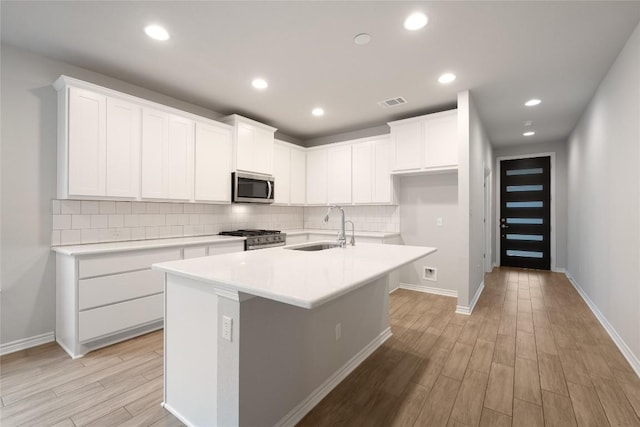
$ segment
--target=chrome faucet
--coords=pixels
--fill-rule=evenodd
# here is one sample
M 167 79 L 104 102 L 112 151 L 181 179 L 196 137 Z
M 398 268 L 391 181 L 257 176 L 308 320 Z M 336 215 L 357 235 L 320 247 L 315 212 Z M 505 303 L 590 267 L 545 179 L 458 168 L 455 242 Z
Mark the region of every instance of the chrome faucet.
M 352 232 L 351 236 L 350 243 L 351 246 L 355 246 L 355 227 L 353 221 L 349 220 L 346 220 L 345 223 L 349 223 L 351 224 Z
M 323 223 L 328 223 L 330 214 L 333 209 L 339 209 L 341 213 L 341 228 L 337 238 L 338 243 L 343 249 L 346 245 L 345 224 L 345 216 L 343 208 L 334 204 L 333 206 L 330 206 L 326 214 L 323 219 Z

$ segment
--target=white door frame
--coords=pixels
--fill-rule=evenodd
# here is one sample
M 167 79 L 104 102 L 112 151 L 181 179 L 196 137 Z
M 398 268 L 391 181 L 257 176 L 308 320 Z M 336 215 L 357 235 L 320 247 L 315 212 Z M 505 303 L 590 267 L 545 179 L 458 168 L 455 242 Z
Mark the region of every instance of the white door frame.
M 551 184 L 550 195 L 551 199 L 550 212 L 550 224 L 551 228 L 550 233 L 551 255 L 551 271 L 558 271 L 556 265 L 556 206 L 555 201 L 556 181 L 555 152 L 539 153 L 496 157 L 496 167 L 497 171 L 496 178 L 496 206 L 495 220 L 496 260 L 496 265 L 500 266 L 500 256 L 501 252 L 500 243 L 500 209 L 501 185 L 500 181 L 501 177 L 501 161 L 542 157 L 550 157 L 550 164 L 551 169 L 550 174 Z
M 489 274 L 493 268 L 492 258 L 493 260 L 492 247 L 492 225 L 491 221 L 492 213 L 492 193 L 492 187 L 491 183 L 492 177 L 492 170 L 485 164 L 484 171 L 484 227 L 485 225 L 484 234 L 484 271 Z

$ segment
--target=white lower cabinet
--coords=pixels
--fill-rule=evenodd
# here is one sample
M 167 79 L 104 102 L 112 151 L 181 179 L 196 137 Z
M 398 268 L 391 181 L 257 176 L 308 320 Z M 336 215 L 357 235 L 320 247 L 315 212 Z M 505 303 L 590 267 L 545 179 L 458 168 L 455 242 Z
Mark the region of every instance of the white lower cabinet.
M 161 328 L 164 320 L 164 274 L 150 269 L 153 263 L 244 251 L 244 240 L 229 241 L 181 247 L 172 247 L 75 256 L 58 252 L 56 258 L 56 341 L 74 358 L 80 357 L 92 350 Z

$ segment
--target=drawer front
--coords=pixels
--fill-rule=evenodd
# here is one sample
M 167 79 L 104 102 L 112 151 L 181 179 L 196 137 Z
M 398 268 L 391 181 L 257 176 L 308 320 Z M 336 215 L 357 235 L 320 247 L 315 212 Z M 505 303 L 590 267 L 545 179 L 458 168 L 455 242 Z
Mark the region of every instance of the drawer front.
M 146 270 L 139 271 L 79 280 L 79 309 L 83 310 L 98 306 L 110 304 L 163 292 L 164 288 L 164 274 L 158 271 Z
M 164 294 L 159 294 L 85 311 L 79 313 L 79 341 L 82 342 L 154 321 L 163 319 L 164 315 Z
M 154 263 L 181 259 L 181 250 L 179 249 L 130 252 L 121 253 L 79 260 L 79 278 L 83 278 L 118 273 L 140 269 L 148 269 Z
M 209 253 L 208 251 L 209 256 L 221 254 L 224 254 L 236 252 L 240 252 L 244 251 L 244 241 L 235 241 L 233 242 L 222 243 L 218 244 L 209 246 Z
M 184 259 L 187 259 L 199 257 L 203 257 L 207 255 L 207 247 L 185 247 L 184 250 Z

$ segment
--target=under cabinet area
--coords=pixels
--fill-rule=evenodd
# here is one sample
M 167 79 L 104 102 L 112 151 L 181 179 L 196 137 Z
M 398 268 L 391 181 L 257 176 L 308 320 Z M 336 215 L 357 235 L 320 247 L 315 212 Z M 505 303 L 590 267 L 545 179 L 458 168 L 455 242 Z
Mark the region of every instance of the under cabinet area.
M 414 173 L 454 169 L 458 167 L 457 110 L 450 110 L 442 112 L 387 123 L 390 127 L 394 153 L 393 171 L 399 173 Z
M 215 237 L 208 240 L 196 237 L 190 240 L 203 243 L 181 246 L 172 246 L 170 241 L 161 243 L 164 247 L 148 249 L 118 250 L 113 248 L 149 244 L 132 242 L 113 243 L 53 248 L 56 252 L 56 340 L 73 358 L 80 357 L 92 350 L 164 327 L 164 275 L 150 268 L 155 263 L 244 251 L 243 239 L 222 239 Z

